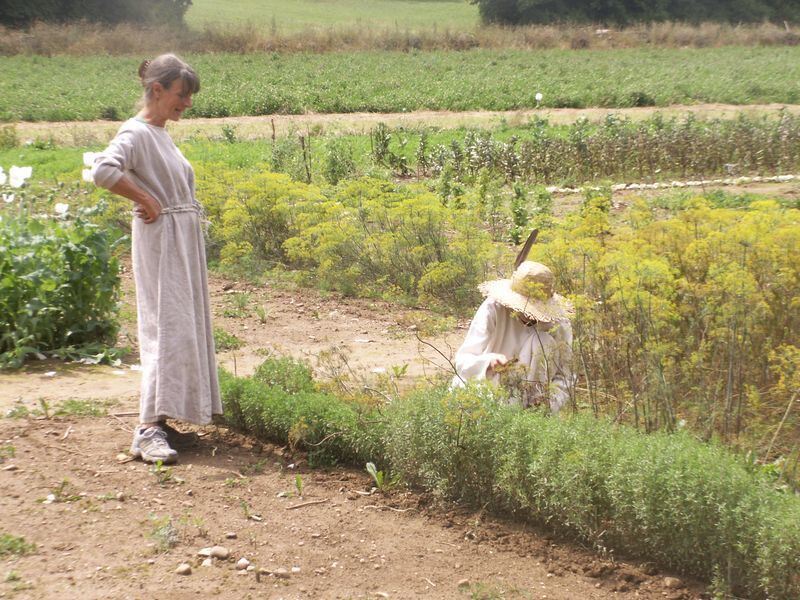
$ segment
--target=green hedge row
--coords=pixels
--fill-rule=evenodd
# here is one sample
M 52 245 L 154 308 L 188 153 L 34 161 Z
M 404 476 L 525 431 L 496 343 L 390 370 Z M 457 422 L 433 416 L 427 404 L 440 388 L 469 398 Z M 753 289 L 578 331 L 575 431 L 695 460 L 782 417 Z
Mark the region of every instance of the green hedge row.
M 183 25 L 183 18 L 191 4 L 191 0 L 4 0 L 0 5 L 0 23 L 11 26 L 27 26 L 36 21 L 55 22 L 62 22 L 82 20 L 112 24 L 125 22 L 136 23 Z
M 556 419 L 534 411 L 523 411 L 497 403 L 495 390 L 479 386 L 452 392 L 443 387 L 420 389 L 407 397 L 380 408 L 361 406 L 317 389 L 307 368 L 289 359 L 269 359 L 252 378 L 236 378 L 223 371 L 221 378 L 225 408 L 230 425 L 264 439 L 308 450 L 311 462 L 340 462 L 359 465 L 371 460 L 409 484 L 461 502 L 484 505 L 550 526 L 603 548 L 652 561 L 664 567 L 708 580 L 722 576 L 734 592 L 756 598 L 787 599 L 800 597 L 800 498 L 779 490 L 752 464 L 714 444 L 702 444 L 686 433 L 643 435 L 631 429 L 583 415 Z
M 478 4 L 481 17 L 484 22 L 519 25 L 524 24 L 579 23 L 600 23 L 617 25 L 668 20 L 693 23 L 710 22 L 723 22 L 734 23 L 770 21 L 774 22 L 797 21 L 800 16 L 800 2 L 796 0 L 650 0 L 646 2 L 623 0 L 470 0 L 474 4 Z

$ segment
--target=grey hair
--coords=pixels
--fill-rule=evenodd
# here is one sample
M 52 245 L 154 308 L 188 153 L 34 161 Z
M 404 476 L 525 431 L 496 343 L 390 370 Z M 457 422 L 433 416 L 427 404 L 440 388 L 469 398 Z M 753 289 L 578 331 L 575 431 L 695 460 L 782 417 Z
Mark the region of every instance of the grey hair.
M 200 91 L 200 80 L 195 71 L 184 61 L 174 54 L 163 54 L 152 60 L 146 60 L 141 63 L 138 71 L 144 91 L 139 105 L 143 105 L 153 98 L 153 86 L 156 82 L 160 84 L 166 89 L 177 79 L 182 79 L 184 92 L 194 94 Z

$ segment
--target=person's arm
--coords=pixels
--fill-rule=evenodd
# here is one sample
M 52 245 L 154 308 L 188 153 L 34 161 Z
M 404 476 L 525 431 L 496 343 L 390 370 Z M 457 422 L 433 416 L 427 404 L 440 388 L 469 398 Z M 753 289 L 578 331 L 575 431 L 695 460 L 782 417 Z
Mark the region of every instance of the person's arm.
M 148 224 L 154 222 L 158 219 L 161 212 L 161 207 L 158 201 L 123 174 L 114 185 L 107 189 L 112 192 L 133 201 L 137 206 L 135 209 L 136 214 Z
M 136 159 L 134 136 L 131 131 L 122 131 L 114 138 L 106 149 L 96 157 L 92 169 L 92 174 L 95 184 L 132 201 L 137 205 L 135 213 L 147 223 L 151 223 L 157 220 L 161 211 L 161 206 L 155 198 L 133 182 L 125 173 L 126 170 L 134 168 Z
M 572 371 L 572 331 L 570 322 L 564 322 L 557 325 L 551 333 L 555 343 L 550 356 L 548 367 L 550 374 L 549 402 L 552 413 L 558 413 L 568 401 L 575 384 L 575 378 Z
M 496 316 L 494 303 L 487 300 L 480 306 L 473 319 L 464 342 L 456 353 L 455 364 L 458 375 L 462 380 L 475 379 L 484 379 L 492 373 L 487 373 L 489 369 L 506 362 L 507 358 L 503 354 L 487 352 L 496 323 Z

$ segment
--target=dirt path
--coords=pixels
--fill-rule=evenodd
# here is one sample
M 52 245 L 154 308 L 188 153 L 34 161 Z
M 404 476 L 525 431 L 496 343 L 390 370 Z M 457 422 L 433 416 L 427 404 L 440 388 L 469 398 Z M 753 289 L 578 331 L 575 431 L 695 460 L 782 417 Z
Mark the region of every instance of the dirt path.
M 157 472 L 138 462 L 122 463 L 115 458 L 129 444 L 131 419 L 98 418 L 0 421 L 0 441 L 15 448 L 16 457 L 0 471 L 0 529 L 37 545 L 34 554 L 4 560 L 0 597 L 108 599 L 166 597 L 176 599 L 197 597 L 298 599 L 337 598 L 516 598 L 523 599 L 695 598 L 699 588 L 667 588 L 663 575 L 641 567 L 601 558 L 527 528 L 490 519 L 479 513 L 438 505 L 423 497 L 400 491 L 371 494 L 367 474 L 341 469 L 309 470 L 302 460 L 271 446 L 262 446 L 221 429 L 206 430 L 196 446 L 182 451 L 180 464 Z M 227 548 L 231 557 L 203 567 L 199 550 L 217 545 Z M 255 568 L 238 572 L 235 564 L 243 557 Z M 193 567 L 190 576 L 174 573 L 181 562 Z M 302 480 L 302 497 L 298 497 L 297 476 Z
M 176 141 L 197 137 L 223 138 L 223 127 L 234 127 L 236 139 L 260 139 L 310 130 L 318 134 L 331 133 L 364 134 L 381 122 L 393 127 L 417 127 L 426 126 L 450 129 L 461 127 L 477 127 L 492 128 L 502 124 L 523 125 L 536 118 L 544 118 L 553 124 L 569 124 L 580 118 L 599 121 L 611 113 L 637 120 L 645 119 L 657 112 L 667 117 L 684 115 L 689 113 L 706 118 L 730 118 L 737 114 L 775 114 L 783 108 L 795 114 L 800 113 L 800 105 L 751 105 L 699 104 L 661 107 L 623 108 L 551 109 L 547 108 L 515 111 L 417 111 L 405 113 L 369 113 L 274 115 L 251 117 L 205 118 L 189 119 L 169 124 L 170 133 Z M 58 145 L 81 146 L 107 143 L 119 127 L 119 122 L 101 121 L 85 122 L 16 122 L 17 133 L 20 140 L 52 139 Z
M 448 363 L 438 352 L 418 340 L 418 336 L 450 357 L 463 337 L 468 322 L 445 319 L 426 310 L 403 309 L 385 302 L 342 298 L 337 295 L 324 296 L 314 290 L 257 286 L 225 280 L 211 275 L 210 282 L 214 327 L 236 337 L 243 344 L 239 349 L 218 351 L 218 360 L 225 368 L 239 375 L 248 375 L 269 355 L 291 355 L 308 361 L 322 378 L 341 373 L 349 378 L 351 385 L 368 385 L 405 367 L 405 374 L 397 383 L 402 386 L 404 381 L 450 371 Z M 135 322 L 123 320 L 120 345 L 129 345 L 133 350 L 120 367 L 68 364 L 55 361 L 32 362 L 19 372 L 0 372 L 0 412 L 21 405 L 31 410 L 39 409 L 42 400 L 54 405 L 69 399 L 136 399 L 139 382 Z M 135 315 L 133 285 L 129 268 L 123 267 L 123 315 Z
M 126 453 L 135 419 L 139 373 L 131 362 L 119 368 L 61 364 L 45 360 L 16 373 L 0 375 L 0 409 L 41 410 L 44 399 L 51 417 L 0 418 L 0 447 L 14 456 L 0 461 L 0 533 L 20 536 L 37 545 L 34 554 L 2 557 L 0 598 L 151 598 L 165 594 L 174 599 L 197 597 L 298 599 L 337 598 L 523 599 L 698 598 L 703 590 L 699 586 L 667 587 L 665 575 L 643 566 L 612 560 L 523 526 L 504 522 L 400 490 L 371 494 L 367 473 L 345 469 L 309 469 L 302 456 L 235 435 L 224 428 L 202 428 L 198 445 L 182 451 L 180 464 L 159 472 L 139 462 L 119 462 L 119 455 Z M 286 352 L 309 359 L 319 370 L 318 355 L 333 346 L 342 347 L 359 385 L 397 364 L 408 364 L 408 376 L 423 376 L 444 362 L 425 346 L 420 348 L 410 324 L 415 318 L 422 328 L 431 315 L 378 302 L 344 300 L 307 291 L 248 286 L 215 278 L 211 280 L 215 325 L 245 341 L 234 360 L 239 374 L 250 372 L 269 352 Z M 122 416 L 51 416 L 67 399 L 104 407 Z M 204 568 L 198 550 L 219 544 L 227 547 L 232 557 Z M 451 324 L 449 330 L 429 337 L 440 348 L 459 342 L 464 332 Z M 176 575 L 176 567 L 184 561 L 192 566 L 192 575 Z M 130 314 L 131 282 L 125 275 L 124 299 Z M 244 556 L 255 569 L 239 572 L 234 565 Z M 220 353 L 220 361 L 233 369 L 234 353 Z M 123 334 L 135 338 L 127 321 Z M 299 474 L 303 498 L 297 497 Z M 265 321 L 255 311 L 263 306 Z

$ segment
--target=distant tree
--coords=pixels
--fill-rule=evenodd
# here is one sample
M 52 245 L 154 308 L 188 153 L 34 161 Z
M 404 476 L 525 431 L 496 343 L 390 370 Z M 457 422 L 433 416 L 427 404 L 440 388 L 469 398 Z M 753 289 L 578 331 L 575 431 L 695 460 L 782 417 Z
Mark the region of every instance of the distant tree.
M 28 25 L 35 21 L 54 22 L 64 22 L 80 20 L 113 24 L 123 22 L 183 25 L 185 13 L 191 5 L 191 0 L 3 0 L 0 4 L 0 23 L 16 27 Z
M 477 4 L 482 20 L 486 23 L 511 24 L 543 24 L 567 22 L 578 23 L 601 23 L 617 25 L 625 25 L 633 23 L 671 20 L 695 23 L 706 21 L 739 23 L 744 22 L 758 22 L 768 20 L 778 22 L 800 20 L 800 0 L 471 0 L 472 4 Z

